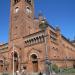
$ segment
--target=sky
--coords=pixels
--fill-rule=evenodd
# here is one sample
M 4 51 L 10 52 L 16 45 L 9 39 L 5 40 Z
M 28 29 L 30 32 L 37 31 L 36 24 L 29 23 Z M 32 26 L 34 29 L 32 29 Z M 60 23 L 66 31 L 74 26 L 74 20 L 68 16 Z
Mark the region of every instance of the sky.
M 75 35 L 75 0 L 34 0 L 35 2 L 34 1 L 35 5 L 35 15 L 37 16 L 39 12 L 42 12 L 43 16 L 47 19 L 48 23 L 54 27 L 59 26 L 61 31 L 61 35 L 62 34 L 67 38 L 73 40 Z M 9 37 L 9 33 L 10 19 L 10 0 L 0 0 L 0 43 L 4 43 L 8 42 Z

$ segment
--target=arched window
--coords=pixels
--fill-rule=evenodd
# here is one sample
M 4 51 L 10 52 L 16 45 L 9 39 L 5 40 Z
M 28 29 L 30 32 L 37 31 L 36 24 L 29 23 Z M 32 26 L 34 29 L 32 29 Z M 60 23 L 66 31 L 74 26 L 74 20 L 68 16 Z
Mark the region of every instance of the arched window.
M 29 9 L 31 8 L 27 6 L 26 9 L 26 14 L 28 14 L 28 15 L 32 13 L 31 9 Z
M 18 3 L 20 0 L 14 0 L 14 4 Z
M 15 9 L 15 13 L 18 13 L 19 11 L 19 7 L 16 7 Z
M 34 54 L 31 55 L 32 59 L 37 59 L 37 56 Z
M 27 3 L 31 5 L 31 0 L 25 0 Z
M 14 61 L 17 61 L 18 59 L 18 55 L 15 51 L 14 53 Z
M 0 60 L 0 65 L 3 65 L 3 60 Z

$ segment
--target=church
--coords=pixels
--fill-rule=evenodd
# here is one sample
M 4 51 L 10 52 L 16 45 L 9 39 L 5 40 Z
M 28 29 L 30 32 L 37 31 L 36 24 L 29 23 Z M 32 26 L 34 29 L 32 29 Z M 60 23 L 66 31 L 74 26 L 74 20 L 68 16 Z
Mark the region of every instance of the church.
M 13 72 L 13 67 L 14 69 L 14 71 L 22 69 L 25 66 L 28 72 L 32 73 L 33 72 L 37 73 L 38 72 L 44 72 L 46 68 L 46 66 L 49 66 L 54 64 L 58 66 L 59 68 L 70 67 L 74 67 L 75 69 L 75 40 L 71 41 L 67 39 L 64 35 L 62 35 L 60 30 L 59 27 L 52 27 L 42 15 L 41 12 L 38 16 L 38 18 L 34 17 L 34 0 L 10 0 L 10 25 L 9 38 L 8 43 L 5 43 L 0 45 L 0 72 L 6 71 L 11 72 Z

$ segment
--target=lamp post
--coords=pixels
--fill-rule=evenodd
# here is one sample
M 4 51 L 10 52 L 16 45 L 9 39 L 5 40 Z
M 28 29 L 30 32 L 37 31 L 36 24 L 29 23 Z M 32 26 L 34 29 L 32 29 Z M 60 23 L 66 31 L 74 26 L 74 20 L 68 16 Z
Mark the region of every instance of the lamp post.
M 65 64 L 66 66 L 65 67 L 67 68 L 67 55 L 65 58 Z
M 52 66 L 51 65 L 51 63 L 48 57 L 48 53 L 47 44 L 47 38 L 48 34 L 47 36 L 47 30 L 46 32 L 48 25 L 48 24 L 46 20 L 44 20 L 46 19 L 42 20 L 40 25 L 39 26 L 41 29 L 45 31 L 44 38 L 45 36 L 45 71 L 46 75 L 50 75 L 51 74 L 50 71 L 49 66 Z M 51 68 L 51 67 L 50 67 L 50 68 Z

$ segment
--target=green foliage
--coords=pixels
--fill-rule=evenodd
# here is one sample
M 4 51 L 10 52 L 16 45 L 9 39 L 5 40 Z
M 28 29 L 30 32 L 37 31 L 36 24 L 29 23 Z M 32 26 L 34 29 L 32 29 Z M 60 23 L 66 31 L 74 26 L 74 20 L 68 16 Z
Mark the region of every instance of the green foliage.
M 57 65 L 55 64 L 52 65 L 52 70 L 56 73 L 60 72 L 59 71 L 59 69 Z
M 3 72 L 3 74 L 1 75 L 9 75 L 8 72 Z
M 52 71 L 54 71 L 56 73 L 63 73 L 61 74 L 66 73 L 75 73 L 75 68 L 59 68 L 56 64 L 52 64 Z
M 63 71 L 65 73 L 75 73 L 75 69 L 73 68 L 64 68 Z

